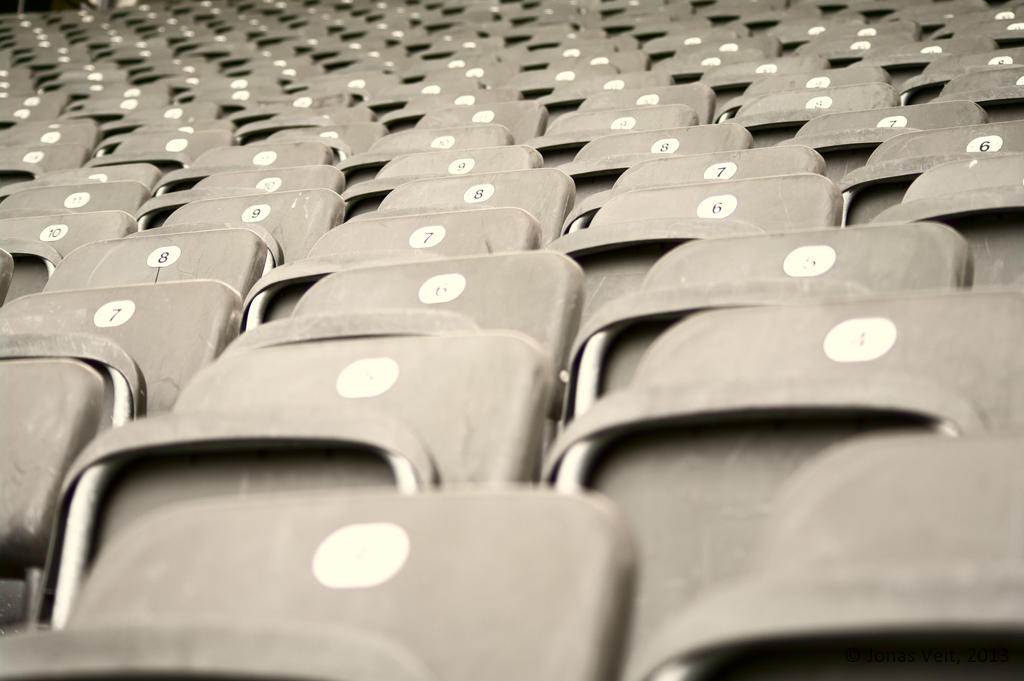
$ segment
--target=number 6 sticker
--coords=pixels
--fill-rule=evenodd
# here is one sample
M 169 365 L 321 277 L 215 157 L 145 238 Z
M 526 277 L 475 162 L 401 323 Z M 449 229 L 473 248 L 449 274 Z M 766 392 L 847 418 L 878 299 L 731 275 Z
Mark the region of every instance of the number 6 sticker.
M 730 216 L 734 213 L 738 205 L 737 199 L 734 195 L 728 194 L 723 195 L 717 195 L 708 197 L 701 201 L 697 208 L 697 216 L 701 218 L 720 219 Z
M 267 204 L 260 204 L 247 207 L 242 213 L 241 220 L 246 223 L 251 223 L 260 222 L 266 219 L 271 214 L 271 207 Z

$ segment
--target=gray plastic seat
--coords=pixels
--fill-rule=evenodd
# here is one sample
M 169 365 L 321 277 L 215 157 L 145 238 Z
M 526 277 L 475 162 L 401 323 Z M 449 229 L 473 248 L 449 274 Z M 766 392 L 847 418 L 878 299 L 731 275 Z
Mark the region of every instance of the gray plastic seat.
M 222 198 L 193 201 L 175 210 L 163 223 L 162 228 L 187 226 L 192 223 L 208 223 L 212 221 L 228 227 L 244 228 L 251 225 L 267 231 L 280 243 L 285 262 L 304 257 L 317 240 L 341 221 L 344 211 L 344 200 L 328 188 L 279 192 L 265 192 Z
M 788 175 L 732 180 L 722 183 L 704 181 L 694 184 L 670 185 L 625 191 L 614 195 L 597 211 L 587 228 L 568 233 L 548 246 L 571 257 L 583 266 L 585 277 L 584 320 L 596 308 L 637 286 L 655 260 L 681 242 L 692 239 L 776 231 L 794 231 L 839 224 L 842 212 L 840 193 L 833 183 L 820 175 L 798 173 Z
M 0 310 L 0 333 L 7 335 L 47 334 L 49 341 L 68 354 L 76 347 L 76 335 L 87 334 L 113 340 L 136 364 L 145 381 L 145 403 L 149 411 L 155 413 L 170 408 L 185 382 L 203 365 L 211 361 L 238 332 L 241 302 L 240 295 L 221 282 L 195 281 L 62 291 L 29 295 L 6 303 Z
M 25 218 L 39 216 L 50 216 L 63 214 L 108 211 L 120 211 L 132 214 L 150 195 L 149 189 L 141 183 L 133 180 L 100 182 L 78 185 L 62 185 L 44 186 L 13 193 L 0 204 L 0 218 Z
M 35 179 L 49 172 L 80 167 L 89 157 L 90 149 L 82 144 L 74 143 L 60 143 L 56 144 L 35 144 L 28 146 L 4 146 L 0 151 L 0 185 L 5 186 Z
M 772 512 L 759 534 L 757 557 L 738 581 L 683 610 L 652 639 L 647 652 L 651 678 L 667 668 L 701 669 L 700 679 L 769 680 L 789 677 L 858 679 L 879 678 L 908 679 L 922 675 L 937 679 L 1014 679 L 1022 674 L 1018 612 L 1024 600 L 1020 584 L 1020 555 L 1014 552 L 1024 438 L 1013 434 L 956 439 L 933 437 L 871 438 L 836 447 L 799 472 L 772 504 Z
M 14 259 L 9 252 L 0 248 L 0 305 L 2 305 L 7 295 L 14 272 Z
M 563 431 L 552 448 L 547 469 L 562 490 L 595 489 L 611 498 L 622 510 L 636 536 L 643 570 L 636 595 L 626 678 L 637 678 L 649 668 L 640 649 L 676 614 L 707 593 L 741 576 L 750 564 L 754 539 L 773 500 L 799 467 L 819 456 L 826 447 L 859 435 L 940 432 L 965 436 L 1021 427 L 1024 420 L 1022 382 L 1016 379 L 1024 369 L 1016 340 L 1024 323 L 1024 297 L 1014 292 L 972 292 L 895 297 L 705 312 L 670 328 L 647 350 L 629 387 L 609 393 Z
M 164 170 L 180 169 L 191 166 L 200 155 L 209 150 L 231 144 L 233 136 L 229 129 L 200 129 L 190 132 L 178 129 L 162 132 L 149 132 L 135 131 L 125 136 L 113 153 L 97 156 L 88 162 L 88 167 L 97 167 L 129 163 L 148 163 Z
M 685 104 L 697 113 L 699 124 L 706 124 L 712 122 L 714 111 L 714 93 L 703 83 L 687 83 L 689 84 L 657 86 L 643 88 L 613 89 L 590 95 L 581 102 L 577 110 L 581 112 L 608 109 L 615 109 L 639 106 L 652 106 L 674 104 Z
M 219 172 L 313 165 L 333 165 L 334 153 L 330 147 L 319 141 L 261 143 L 251 145 L 222 147 L 210 150 L 197 157 L 189 167 L 165 173 L 153 195 L 158 195 L 172 191 L 190 188 L 205 177 Z
M 793 138 L 781 143 L 809 146 L 821 153 L 826 160 L 828 177 L 838 182 L 848 173 L 865 165 L 870 155 L 879 144 L 897 135 L 916 130 L 942 128 L 985 123 L 988 119 L 984 110 L 972 102 L 959 100 L 861 111 L 839 112 L 820 116 L 811 120 L 799 130 Z
M 481 174 L 468 177 L 455 177 L 416 180 L 397 187 L 383 200 L 378 209 L 378 216 L 405 215 L 413 213 L 496 207 L 515 207 L 525 209 L 539 222 L 543 243 L 553 240 L 560 231 L 562 221 L 573 204 L 575 194 L 573 181 L 558 169 L 538 169 Z M 354 218 L 363 220 L 368 214 Z
M 749 148 L 753 139 L 743 126 L 726 123 L 610 134 L 594 138 L 578 150 L 573 160 L 558 168 L 572 177 L 576 188 L 576 202 L 569 219 L 570 224 L 575 216 L 586 211 L 580 206 L 589 205 L 594 195 L 612 188 L 624 172 L 646 161 L 669 155 L 681 155 L 698 154 L 712 151 Z
M 467 125 L 492 123 L 505 126 L 511 134 L 513 143 L 521 144 L 542 134 L 546 128 L 548 115 L 544 106 L 534 101 L 509 101 L 470 106 L 455 106 L 434 109 L 424 114 L 415 124 L 415 128 L 453 128 Z
M 502 146 L 425 152 L 396 156 L 378 171 L 374 179 L 362 182 L 342 194 L 346 202 L 346 219 L 376 209 L 387 194 L 400 185 L 413 180 L 437 177 L 462 176 L 486 173 L 531 169 L 541 167 L 544 159 L 534 148 L 523 145 Z
M 598 681 L 613 677 L 632 583 L 633 555 L 629 539 L 613 507 L 596 499 L 521 490 L 405 496 L 370 492 L 340 496 L 329 491 L 295 492 L 188 504 L 141 519 L 101 553 L 82 591 L 67 628 L 53 634 L 32 634 L 3 640 L 8 678 L 23 678 L 45 669 L 49 678 L 75 677 L 80 669 L 130 667 L 143 673 L 192 677 L 229 674 L 241 678 L 263 673 L 329 680 L 432 681 L 474 679 L 484 665 L 496 681 L 527 678 L 543 681 Z M 492 622 L 489 636 L 479 636 L 480 617 Z M 537 626 L 524 629 L 516 612 L 531 618 Z M 183 583 L 197 584 L 185 596 L 180 592 Z M 236 535 L 236 541 L 223 542 L 224 533 Z M 277 585 L 273 591 L 262 587 L 269 579 Z M 249 556 L 264 555 L 254 566 Z
M 744 104 L 730 120 L 747 128 L 754 137 L 754 146 L 767 146 L 793 137 L 804 124 L 816 117 L 830 111 L 850 111 L 896 107 L 899 103 L 898 93 L 888 83 L 869 83 L 865 84 L 824 88 L 807 91 L 789 91 L 757 97 Z
M 641 356 L 662 331 L 681 319 L 707 309 L 778 304 L 813 298 L 829 298 L 962 288 L 972 284 L 972 257 L 966 240 L 948 227 L 935 223 L 914 223 L 839 229 L 832 228 L 788 233 L 757 234 L 688 241 L 672 249 L 654 263 L 640 285 L 595 310 L 580 327 L 571 352 L 566 419 L 585 412 L 602 395 L 629 384 Z
M 106 166 L 102 169 L 78 168 L 46 172 L 33 180 L 10 185 L 0 188 L 0 201 L 10 195 L 24 190 L 59 185 L 80 185 L 116 181 L 131 181 L 138 182 L 151 189 L 155 186 L 161 175 L 161 170 L 149 164 L 138 163 L 132 164 Z
M 892 138 L 879 145 L 869 158 L 866 165 L 847 174 L 840 182 L 845 202 L 845 223 L 856 224 L 869 222 L 885 209 L 900 202 L 907 188 L 923 171 L 940 163 L 961 159 L 984 158 L 987 154 L 1024 153 L 1024 121 L 1010 121 L 909 132 Z
M 968 100 L 982 106 L 992 121 L 1016 120 L 1024 117 L 1024 98 L 1021 94 L 1020 87 L 1024 77 L 1024 67 L 1010 67 L 1003 66 L 986 69 L 976 69 L 967 74 L 951 78 L 936 98 L 937 103 L 959 100 Z
M 570 161 L 585 144 L 599 137 L 636 131 L 669 129 L 692 126 L 699 122 L 696 112 L 686 104 L 645 106 L 615 109 L 590 110 L 566 114 L 550 125 L 543 136 L 527 141 L 528 145 L 538 150 L 544 157 L 545 166 L 552 167 L 562 165 Z
M 268 268 L 269 255 L 264 243 L 256 234 L 243 228 L 180 233 L 173 236 L 158 234 L 137 234 L 129 238 L 94 242 L 78 248 L 62 260 L 48 280 L 44 291 L 48 292 L 84 288 L 93 288 L 200 279 L 212 279 L 228 285 L 241 296 L 245 296 L 251 286 Z
M 315 262 L 299 268 L 303 283 L 309 287 L 290 311 L 292 319 L 326 314 L 362 316 L 370 325 L 376 312 L 386 322 L 405 310 L 416 315 L 428 310 L 456 312 L 470 318 L 479 328 L 516 331 L 532 338 L 546 351 L 554 364 L 561 367 L 578 323 L 582 294 L 582 273 L 574 262 L 560 254 L 543 251 L 425 259 L 413 262 L 340 267 L 329 262 L 319 263 L 322 278 L 315 278 Z M 288 305 L 272 301 L 275 292 L 296 280 L 294 272 L 289 280 L 277 275 L 270 277 L 273 287 L 265 281 L 259 291 L 264 297 L 251 296 L 246 300 L 246 342 L 254 341 L 259 335 L 251 330 L 262 321 L 281 317 Z M 507 293 L 515 299 L 503 299 Z
M 951 161 L 925 170 L 908 188 L 901 203 L 884 210 L 876 217 L 875 221 L 904 221 L 937 220 L 956 228 L 968 241 L 974 254 L 976 283 L 980 285 L 1018 285 L 1024 282 L 1024 247 L 1014 223 L 1024 212 L 1024 188 L 1020 179 L 1024 153 L 991 156 L 969 161 Z

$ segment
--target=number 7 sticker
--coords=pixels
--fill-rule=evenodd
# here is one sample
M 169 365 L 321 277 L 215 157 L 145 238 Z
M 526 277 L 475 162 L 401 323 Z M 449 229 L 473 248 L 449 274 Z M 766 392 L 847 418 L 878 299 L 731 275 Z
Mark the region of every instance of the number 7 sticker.
M 131 319 L 135 312 L 135 305 L 133 301 L 129 300 L 120 300 L 106 303 L 96 310 L 93 319 L 94 326 L 101 328 L 108 328 L 121 326 Z

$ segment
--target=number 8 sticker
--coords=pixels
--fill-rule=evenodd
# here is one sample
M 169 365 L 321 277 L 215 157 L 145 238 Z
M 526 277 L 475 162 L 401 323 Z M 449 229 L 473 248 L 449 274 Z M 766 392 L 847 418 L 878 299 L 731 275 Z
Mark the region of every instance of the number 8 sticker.
M 267 204 L 258 204 L 247 207 L 242 213 L 241 220 L 246 223 L 251 223 L 260 222 L 266 219 L 271 214 L 271 206 Z
M 479 184 L 469 187 L 464 194 L 464 202 L 469 203 L 478 203 L 487 201 L 493 196 L 495 189 L 493 184 Z
M 166 246 L 155 249 L 151 252 L 147 259 L 147 266 L 154 268 L 162 268 L 171 266 L 178 260 L 181 254 L 180 248 L 176 246 Z
M 734 195 L 728 194 L 723 195 L 717 195 L 708 197 L 701 201 L 697 208 L 697 216 L 701 218 L 720 219 L 725 218 L 733 214 L 738 206 L 738 200 Z

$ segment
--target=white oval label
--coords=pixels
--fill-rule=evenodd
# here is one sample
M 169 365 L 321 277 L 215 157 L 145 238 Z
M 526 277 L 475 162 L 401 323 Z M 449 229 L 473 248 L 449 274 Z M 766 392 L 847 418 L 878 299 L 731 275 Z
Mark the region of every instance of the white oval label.
M 392 579 L 404 566 L 410 553 L 411 545 L 410 540 L 404 529 L 394 523 L 379 522 L 352 524 L 335 530 L 320 542 L 313 556 L 312 569 L 315 579 L 323 586 L 330 589 L 362 589 L 376 587 Z
M 454 104 L 458 106 L 471 106 L 475 104 L 476 100 L 475 96 L 471 95 L 463 95 L 458 97 L 454 100 Z
M 631 130 L 635 127 L 637 122 L 635 118 L 630 116 L 618 117 L 610 123 L 609 129 L 614 130 Z
M 738 170 L 738 166 L 733 162 L 725 161 L 727 162 L 714 163 L 706 168 L 703 175 L 704 179 L 714 180 L 721 179 L 730 179 L 735 175 Z
M 265 166 L 274 163 L 277 159 L 277 153 L 271 150 L 259 152 L 252 157 L 252 165 Z
M 475 166 L 475 160 L 472 158 L 463 158 L 461 159 L 457 159 L 451 162 L 448 167 L 448 173 L 452 175 L 461 175 L 471 172 Z
M 435 304 L 451 302 L 459 297 L 465 291 L 466 280 L 463 275 L 456 273 L 449 273 L 434 276 L 424 281 L 419 290 L 418 295 L 420 301 L 425 304 Z
M 268 177 L 260 180 L 256 185 L 257 188 L 267 192 L 273 192 L 278 190 L 282 185 L 282 179 L 279 177 Z
M 805 106 L 806 109 L 826 109 L 831 108 L 833 101 L 831 97 L 827 96 L 818 96 L 820 97 L 815 97 L 808 100 Z
M 493 184 L 480 184 L 478 185 L 473 185 L 464 192 L 464 202 L 469 203 L 475 203 L 484 202 L 490 199 L 493 195 L 495 191 Z
M 430 144 L 430 148 L 441 149 L 449 149 L 453 147 L 455 143 L 455 138 L 449 135 L 445 135 L 434 138 Z
M 176 246 L 166 246 L 155 249 L 151 252 L 147 258 L 147 266 L 154 268 L 161 268 L 171 266 L 180 258 L 181 252 L 180 248 Z
M 94 325 L 99 328 L 108 328 L 120 326 L 130 320 L 135 312 L 135 305 L 133 301 L 129 300 L 121 300 L 119 301 L 112 301 L 105 304 L 98 308 L 94 315 L 93 320 Z
M 898 336 L 896 325 L 887 318 L 875 317 L 877 318 L 855 318 L 839 323 L 830 330 L 823 341 L 823 349 L 826 356 L 831 360 L 838 363 L 866 362 L 875 360 L 885 355 L 894 345 Z
M 831 84 L 831 79 L 827 76 L 819 76 L 809 79 L 805 84 L 805 89 L 819 89 L 828 88 Z
M 621 79 L 614 79 L 604 83 L 603 90 L 609 91 L 620 90 L 625 89 L 625 81 Z
M 722 219 L 734 213 L 738 205 L 738 200 L 734 195 L 728 194 L 708 197 L 701 201 L 697 208 L 697 216 L 701 218 Z
M 48 242 L 58 241 L 62 239 L 67 235 L 69 228 L 67 224 L 55 224 L 45 227 L 40 233 L 39 238 L 41 241 Z
M 360 359 L 351 363 L 342 370 L 337 379 L 336 388 L 339 395 L 345 398 L 354 399 L 376 397 L 386 392 L 397 382 L 400 372 L 398 363 L 393 359 L 386 357 Z
M 671 154 L 676 152 L 680 146 L 680 141 L 676 138 L 665 138 L 657 140 L 651 145 L 650 150 L 651 153 Z
M 799 247 L 791 251 L 783 261 L 783 270 L 786 275 L 795 278 L 816 277 L 826 273 L 832 268 L 836 261 L 836 252 L 830 245 L 810 245 Z
M 987 136 L 983 136 L 972 139 L 966 146 L 966 151 L 970 153 L 985 152 L 996 152 L 1000 150 L 1003 144 L 1003 139 L 997 135 L 991 135 Z
M 310 108 L 313 103 L 313 99 L 307 96 L 303 96 L 296 99 L 291 103 L 294 108 Z
M 263 221 L 271 214 L 271 207 L 267 204 L 256 204 L 248 207 L 244 209 L 241 216 L 241 220 L 246 223 L 254 223 Z
M 22 156 L 22 161 L 29 164 L 36 164 L 43 160 L 45 156 L 44 152 L 38 151 L 31 151 Z
M 169 152 L 179 152 L 185 150 L 189 144 L 189 140 L 182 138 L 175 138 L 167 142 L 164 149 Z
M 163 117 L 168 119 L 172 119 L 176 120 L 181 118 L 183 114 L 183 110 L 180 108 L 171 108 L 164 112 Z
M 572 71 L 562 71 L 555 75 L 555 80 L 561 82 L 570 82 L 575 80 L 576 74 Z
M 653 94 L 646 94 L 638 97 L 635 103 L 638 106 L 648 106 L 655 105 L 659 104 L 660 100 L 660 96 L 657 94 L 651 93 Z
M 66 197 L 63 204 L 65 208 L 73 209 L 82 207 L 88 204 L 92 196 L 87 192 L 75 192 Z
M 771 63 L 766 63 L 758 66 L 755 70 L 755 74 L 774 74 L 778 72 L 778 68 L 777 64 Z
M 119 107 L 124 110 L 131 111 L 137 108 L 139 103 L 137 99 L 129 98 L 124 100 L 120 103 Z
M 876 127 L 881 128 L 903 128 L 907 126 L 908 120 L 905 116 L 899 115 L 884 117 L 876 123 Z
M 480 123 L 485 124 L 490 123 L 494 120 L 495 116 L 494 112 L 491 110 L 482 110 L 474 113 L 471 119 L 473 123 Z
M 442 242 L 446 235 L 446 229 L 441 225 L 431 225 L 418 228 L 409 236 L 409 247 L 416 249 L 421 249 L 434 247 Z
M 61 139 L 63 135 L 59 132 L 55 131 L 51 131 L 43 134 L 40 138 L 40 142 L 46 144 L 53 144 L 58 143 Z

